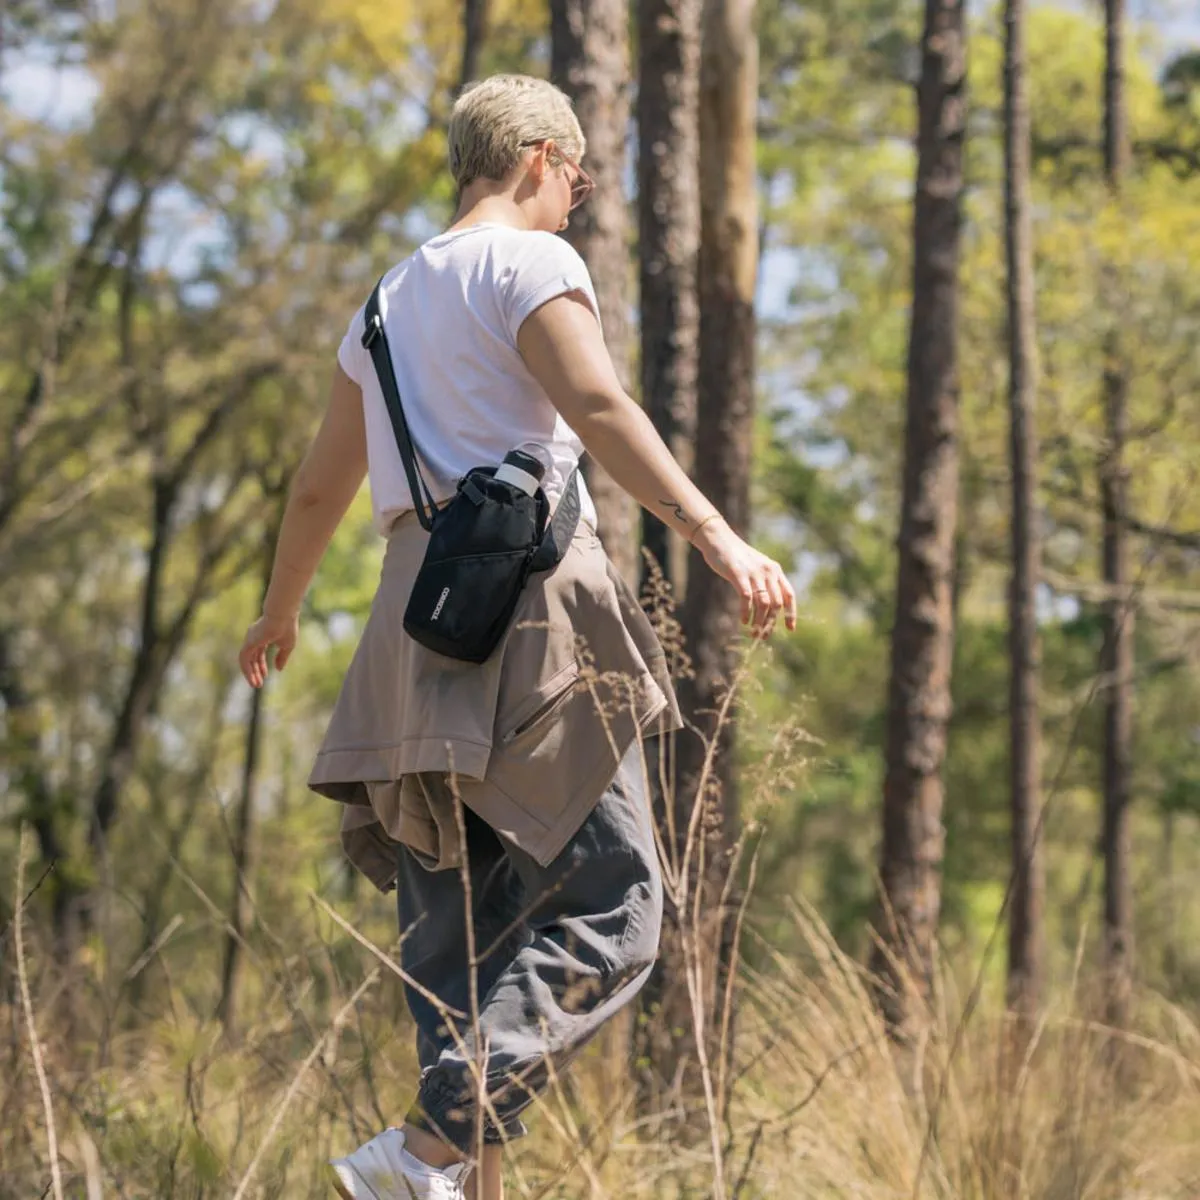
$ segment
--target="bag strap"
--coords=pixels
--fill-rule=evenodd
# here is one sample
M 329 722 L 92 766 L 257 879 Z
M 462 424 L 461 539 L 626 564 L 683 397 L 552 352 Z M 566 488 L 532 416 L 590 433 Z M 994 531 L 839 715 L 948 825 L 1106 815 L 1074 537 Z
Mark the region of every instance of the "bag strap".
M 421 525 L 427 531 L 431 531 L 438 508 L 420 468 L 404 412 L 380 307 L 380 294 L 383 282 L 382 276 L 372 293 L 365 310 L 365 329 L 361 344 L 371 355 L 391 421 L 413 501 Z
M 550 570 L 562 560 L 575 534 L 581 514 L 581 500 L 579 492 L 579 471 L 577 467 L 569 477 L 554 513 L 532 558 L 530 566 L 531 573 Z

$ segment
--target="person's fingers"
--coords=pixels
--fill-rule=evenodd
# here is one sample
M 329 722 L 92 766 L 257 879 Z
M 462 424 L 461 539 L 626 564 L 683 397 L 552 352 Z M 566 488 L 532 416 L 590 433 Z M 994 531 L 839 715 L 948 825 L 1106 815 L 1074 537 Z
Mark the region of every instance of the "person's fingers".
M 276 669 L 282 671 L 286 665 L 287 662 L 295 645 L 294 639 L 288 639 L 277 644 L 275 659 L 275 665 Z
M 769 579 L 766 573 L 759 572 L 754 576 L 754 627 L 756 634 L 761 634 L 770 622 L 772 613 L 773 597 Z
M 254 686 L 253 646 L 247 641 L 239 651 L 238 659 L 240 670 L 247 682 Z
M 753 585 L 751 625 L 753 631 L 756 636 L 761 629 L 764 617 L 764 610 L 769 597 L 761 578 L 756 578 Z
M 796 594 L 782 567 L 775 561 L 760 555 L 755 555 L 748 569 L 735 561 L 727 560 L 719 566 L 713 564 L 714 568 L 737 588 L 741 601 L 741 620 L 743 624 L 751 626 L 754 636 L 768 636 L 782 614 L 789 630 L 796 629 L 797 615 Z
M 754 585 L 750 576 L 743 573 L 737 573 L 733 581 L 739 592 L 741 600 L 741 620 L 743 624 L 749 623 L 752 617 L 754 605 Z
M 784 602 L 783 608 L 786 626 L 789 631 L 794 631 L 797 623 L 797 603 L 795 589 L 780 566 L 779 574 L 783 590 Z
M 250 685 L 257 688 L 265 683 L 267 671 L 266 650 L 269 643 L 264 638 L 253 636 L 253 629 L 248 634 L 239 657 L 239 662 L 244 676 Z
M 765 631 L 768 636 L 773 629 L 780 613 L 784 609 L 785 595 L 779 573 L 773 563 L 767 575 L 767 584 L 770 592 L 771 602 L 770 610 L 765 623 Z

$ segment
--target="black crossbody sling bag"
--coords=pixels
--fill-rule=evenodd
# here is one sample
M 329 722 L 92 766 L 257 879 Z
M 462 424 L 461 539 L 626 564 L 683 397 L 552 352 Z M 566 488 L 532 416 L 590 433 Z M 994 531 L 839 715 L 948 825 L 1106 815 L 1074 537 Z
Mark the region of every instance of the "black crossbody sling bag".
M 459 482 L 455 496 L 439 509 L 420 469 L 404 412 L 380 309 L 381 279 L 368 300 L 363 344 L 372 358 L 394 431 L 418 520 L 431 535 L 404 614 L 404 629 L 416 642 L 444 656 L 480 664 L 491 656 L 511 622 L 523 589 L 532 573 L 553 569 L 561 560 L 574 536 L 580 515 L 578 470 L 572 471 L 554 515 L 540 485 L 532 496 L 510 483 L 494 478 L 496 467 L 475 466 Z

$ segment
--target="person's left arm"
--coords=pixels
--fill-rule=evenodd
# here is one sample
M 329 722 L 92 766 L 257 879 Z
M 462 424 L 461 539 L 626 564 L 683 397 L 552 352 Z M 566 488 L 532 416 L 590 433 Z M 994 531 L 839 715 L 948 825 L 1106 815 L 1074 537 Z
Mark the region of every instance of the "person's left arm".
M 238 657 L 242 673 L 254 688 L 264 685 L 268 671 L 267 652 L 274 645 L 276 669 L 283 669 L 297 641 L 300 606 L 335 530 L 360 488 L 367 469 L 367 457 L 362 392 L 339 365 L 336 370 L 326 415 L 291 484 L 262 613 L 249 629 Z

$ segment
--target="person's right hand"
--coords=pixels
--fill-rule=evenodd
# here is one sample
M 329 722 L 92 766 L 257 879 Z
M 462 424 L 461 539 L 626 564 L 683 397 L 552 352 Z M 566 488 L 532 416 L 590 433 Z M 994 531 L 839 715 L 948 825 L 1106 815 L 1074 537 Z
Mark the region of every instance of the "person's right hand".
M 780 611 L 784 615 L 786 627 L 793 631 L 796 626 L 796 600 L 795 593 L 782 568 L 777 562 L 755 549 L 737 535 L 723 518 L 717 518 L 702 525 L 697 532 L 693 544 L 702 554 L 707 564 L 715 573 L 735 586 L 741 596 L 743 624 L 752 624 L 755 636 L 769 636 Z

